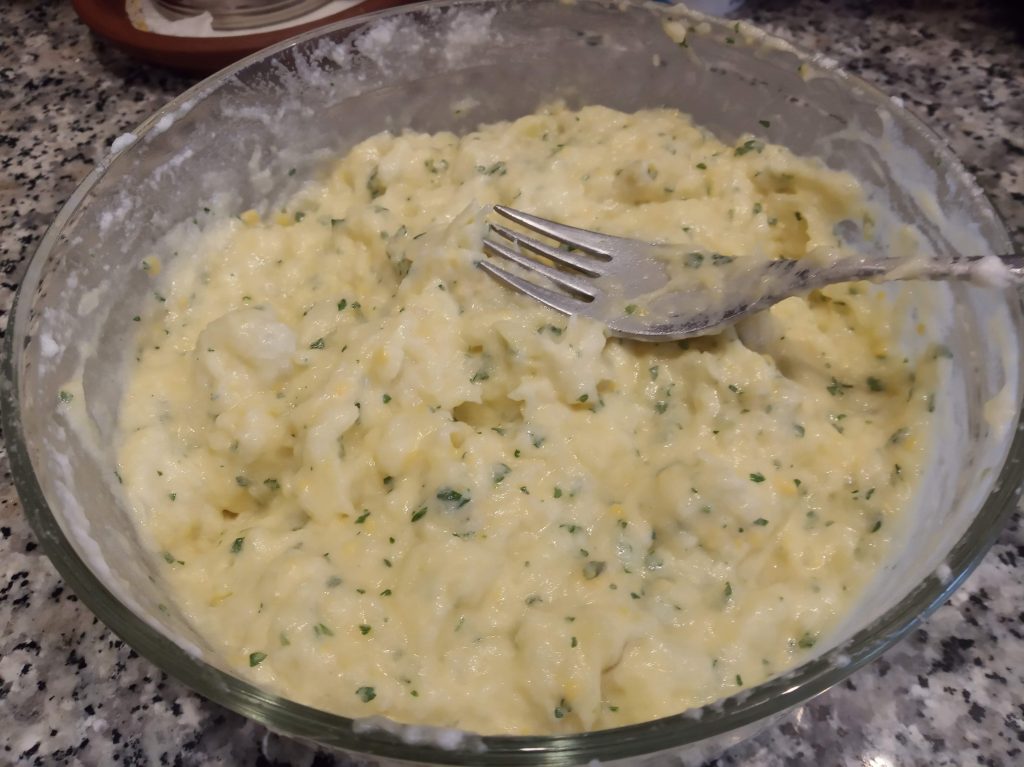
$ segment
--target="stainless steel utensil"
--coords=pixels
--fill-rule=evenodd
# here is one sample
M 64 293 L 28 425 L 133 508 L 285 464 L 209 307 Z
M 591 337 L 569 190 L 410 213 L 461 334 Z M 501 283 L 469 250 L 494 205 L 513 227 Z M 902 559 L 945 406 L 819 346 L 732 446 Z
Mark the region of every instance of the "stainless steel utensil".
M 483 243 L 486 252 L 512 262 L 554 284 L 555 288 L 545 287 L 482 259 L 478 266 L 512 288 L 564 314 L 587 316 L 605 323 L 612 335 L 643 341 L 677 340 L 716 332 L 750 314 L 788 298 L 833 284 L 861 280 L 962 279 L 980 281 L 995 285 L 1024 284 L 1024 256 L 1018 254 L 997 256 L 959 256 L 947 260 L 857 257 L 830 259 L 765 259 L 731 256 L 674 245 L 654 244 L 573 227 L 496 204 L 495 213 L 555 241 L 555 246 L 495 223 L 490 228 L 501 239 L 487 238 Z

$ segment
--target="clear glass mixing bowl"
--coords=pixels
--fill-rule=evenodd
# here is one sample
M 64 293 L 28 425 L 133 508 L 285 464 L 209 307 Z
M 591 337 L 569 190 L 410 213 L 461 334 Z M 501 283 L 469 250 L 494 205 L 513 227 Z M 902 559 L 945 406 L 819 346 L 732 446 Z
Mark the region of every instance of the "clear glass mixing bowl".
M 1009 251 L 1009 238 L 990 205 L 943 144 L 905 110 L 865 84 L 752 29 L 693 16 L 671 6 L 589 0 L 459 0 L 406 7 L 319 30 L 258 54 L 204 81 L 115 143 L 113 152 L 76 191 L 47 233 L 25 275 L 5 338 L 2 374 L 3 425 L 19 495 L 40 541 L 64 578 L 96 615 L 147 658 L 203 695 L 286 734 L 342 750 L 419 763 L 514 764 L 649 763 L 671 755 L 697 758 L 727 748 L 878 656 L 943 601 L 981 559 L 1019 497 L 1024 442 L 1019 431 L 1022 321 L 1020 296 L 963 284 L 914 286 L 922 297 L 948 290 L 957 303 L 946 340 L 955 357 L 941 442 L 898 556 L 879 575 L 856 611 L 819 656 L 788 673 L 714 705 L 652 722 L 611 730 L 556 737 L 485 737 L 380 726 L 311 709 L 262 690 L 228 672 L 172 604 L 121 500 L 110 454 L 133 315 L 151 283 L 138 265 L 143 255 L 164 254 L 160 236 L 210 206 L 236 212 L 286 198 L 324 159 L 383 129 L 467 131 L 481 122 L 517 117 L 556 97 L 574 106 L 597 103 L 625 110 L 667 105 L 680 108 L 729 142 L 747 130 L 856 174 L 886 208 L 920 227 L 936 255 Z M 58 390 L 81 375 L 88 417 L 73 429 L 58 404 Z M 673 40 L 662 27 L 667 18 L 680 21 Z

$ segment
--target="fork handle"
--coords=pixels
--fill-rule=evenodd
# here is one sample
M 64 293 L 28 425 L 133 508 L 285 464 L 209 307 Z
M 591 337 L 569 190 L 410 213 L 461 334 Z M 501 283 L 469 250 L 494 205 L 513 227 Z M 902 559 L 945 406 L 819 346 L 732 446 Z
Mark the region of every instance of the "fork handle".
M 894 271 L 896 273 L 888 279 L 960 279 L 973 280 L 996 287 L 1006 287 L 1010 285 L 1024 285 L 1024 254 L 1013 253 L 994 256 L 959 256 L 943 261 L 929 261 L 922 264 L 918 271 L 917 264 L 909 265 L 908 274 L 904 275 L 898 266 Z

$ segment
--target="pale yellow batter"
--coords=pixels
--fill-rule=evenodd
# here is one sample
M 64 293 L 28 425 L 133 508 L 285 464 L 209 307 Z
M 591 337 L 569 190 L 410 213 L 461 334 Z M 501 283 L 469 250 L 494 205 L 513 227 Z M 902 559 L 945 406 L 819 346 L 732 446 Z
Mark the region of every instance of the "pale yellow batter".
M 900 309 L 869 285 L 845 285 L 781 304 L 737 329 L 694 341 L 657 345 L 610 340 L 594 321 L 565 318 L 500 286 L 477 268 L 487 206 L 499 202 L 582 227 L 753 257 L 801 256 L 817 248 L 835 248 L 834 223 L 864 216 L 862 192 L 851 178 L 748 136 L 726 146 L 673 110 L 625 114 L 594 106 L 575 113 L 558 106 L 510 123 L 487 126 L 470 135 L 378 135 L 359 145 L 279 212 L 262 219 L 252 211 L 210 228 L 198 252 L 183 255 L 156 279 L 157 297 L 143 316 L 121 418 L 119 469 L 128 496 L 185 613 L 238 673 L 296 700 L 354 717 L 371 715 L 493 733 L 553 733 L 609 727 L 668 715 L 730 694 L 792 666 L 835 626 L 876 570 L 922 470 L 935 393 L 934 355 L 908 360 L 893 339 L 903 328 Z

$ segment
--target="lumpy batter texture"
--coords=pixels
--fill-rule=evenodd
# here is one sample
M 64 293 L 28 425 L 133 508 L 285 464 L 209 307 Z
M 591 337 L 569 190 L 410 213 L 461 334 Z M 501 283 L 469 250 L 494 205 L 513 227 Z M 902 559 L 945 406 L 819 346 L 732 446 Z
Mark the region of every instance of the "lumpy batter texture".
M 556 106 L 512 122 L 486 126 L 468 135 L 380 134 L 358 145 L 277 212 L 211 223 L 195 248 L 165 268 L 143 315 L 122 409 L 118 469 L 140 525 L 186 615 L 236 672 L 295 700 L 353 717 L 373 715 L 490 733 L 554 733 L 610 727 L 668 715 L 733 693 L 793 666 L 835 627 L 876 571 L 921 475 L 935 393 L 934 355 L 907 359 L 895 339 L 904 330 L 903 309 L 870 285 L 843 285 L 787 301 L 731 330 L 689 342 L 646 344 L 610 339 L 595 321 L 566 318 L 504 288 L 477 268 L 488 205 L 503 203 L 582 227 L 753 258 L 803 257 L 822 248 L 842 250 L 833 230 L 840 219 L 863 220 L 865 200 L 853 179 L 749 136 L 726 146 L 673 110 L 622 113 L 595 106 L 575 112 Z

